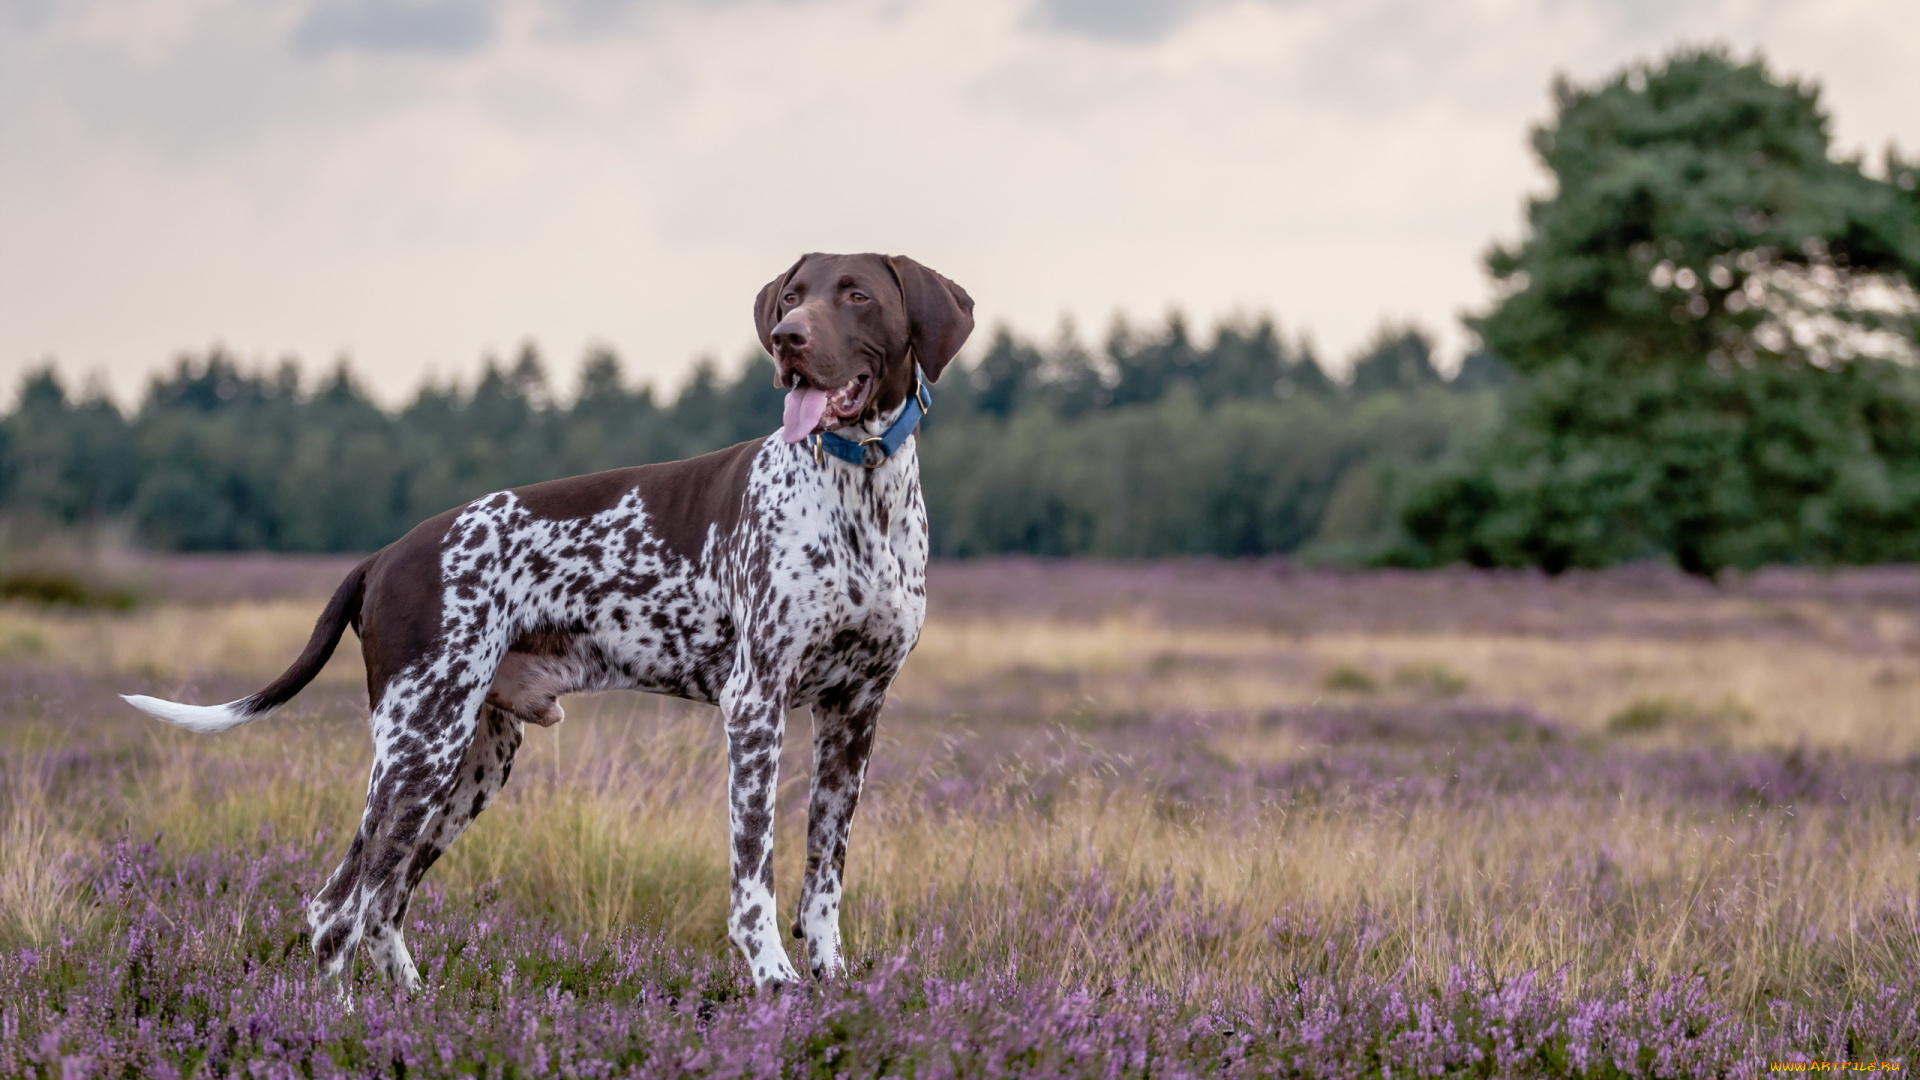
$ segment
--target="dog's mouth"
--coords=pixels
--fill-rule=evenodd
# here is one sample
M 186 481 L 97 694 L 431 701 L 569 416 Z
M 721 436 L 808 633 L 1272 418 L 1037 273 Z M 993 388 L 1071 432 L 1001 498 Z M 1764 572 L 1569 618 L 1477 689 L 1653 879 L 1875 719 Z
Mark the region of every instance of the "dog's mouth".
M 870 372 L 862 372 L 841 387 L 829 390 L 810 386 L 803 375 L 795 373 L 783 410 L 783 440 L 791 444 L 839 426 L 859 416 L 865 407 L 873 380 Z

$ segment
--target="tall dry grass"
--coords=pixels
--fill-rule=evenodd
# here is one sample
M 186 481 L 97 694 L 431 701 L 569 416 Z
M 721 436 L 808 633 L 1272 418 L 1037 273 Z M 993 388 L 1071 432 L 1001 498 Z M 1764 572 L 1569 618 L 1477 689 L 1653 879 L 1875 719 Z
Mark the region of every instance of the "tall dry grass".
M 1010 688 L 1019 708 L 1054 717 L 1168 710 L 1249 711 L 1319 703 L 1410 702 L 1438 696 L 1528 706 L 1580 730 L 1596 732 L 1637 701 L 1662 700 L 1697 703 L 1706 713 L 1722 702 L 1735 702 L 1747 718 L 1716 733 L 1722 742 L 1745 747 L 1812 745 L 1882 755 L 1920 754 L 1920 653 L 1907 648 L 1867 651 L 1841 644 L 1790 637 L 1671 639 L 1614 637 L 1569 638 L 1472 631 L 1417 634 L 1391 630 L 1310 635 L 1230 628 L 1161 627 L 1141 618 L 1110 618 L 1095 622 L 972 620 L 929 624 L 897 692 L 906 704 L 934 704 L 993 695 L 993 689 Z M 1344 670 L 1366 676 L 1358 690 L 1327 675 Z
M 72 867 L 88 846 L 86 837 L 63 822 L 60 808 L 49 796 L 45 780 L 28 755 L 10 755 L 0 776 L 0 901 L 0 939 L 10 938 L 28 945 L 41 945 L 62 935 L 83 932 L 89 923 L 89 911 Z
M 1133 616 L 1082 622 L 935 618 L 899 684 L 850 853 L 847 933 L 855 954 L 874 956 L 938 934 L 947 962 L 986 972 L 1008 964 L 1066 981 L 1130 980 L 1193 996 L 1324 972 L 1410 970 L 1436 978 L 1467 958 L 1499 974 L 1564 969 L 1575 985 L 1614 980 L 1630 965 L 1700 975 L 1748 1009 L 1812 986 L 1865 992 L 1920 963 L 1920 911 L 1914 903 L 1920 826 L 1897 792 L 1844 800 L 1732 802 L 1643 786 L 1512 779 L 1533 751 L 1436 727 L 1347 741 L 1287 719 L 1302 709 L 1418 710 L 1522 706 L 1558 720 L 1560 762 L 1628 763 L 1670 752 L 1777 755 L 1808 747 L 1867 762 L 1920 747 L 1906 719 L 1920 703 L 1920 665 L 1902 652 L 1866 653 L 1804 638 L 1663 640 L 1381 631 L 1319 635 L 1163 625 Z M 215 739 L 184 735 L 96 703 L 80 724 L 12 716 L 0 858 L 1 937 L 30 942 L 86 922 L 86 900 L 63 867 L 123 832 L 183 854 L 272 842 L 310 846 L 318 879 L 343 850 L 359 812 L 369 755 L 350 694 L 360 677 L 348 648 L 303 709 Z M 570 701 L 565 725 L 529 733 L 506 794 L 432 872 L 433 887 L 542 914 L 570 934 L 604 935 L 633 924 L 660 928 L 671 943 L 723 952 L 726 893 L 724 773 L 713 711 L 630 694 Z M 106 616 L 0 609 L 0 639 L 37 640 L 28 663 L 94 687 L 235 685 L 272 676 L 304 639 L 315 604 L 272 602 Z M 784 903 L 793 903 L 801 862 L 808 720 L 793 716 L 782 769 L 777 870 Z M 1355 779 L 1296 790 L 1267 773 L 1346 756 L 1367 763 Z M 1613 725 L 1621 713 L 1646 702 L 1695 703 L 1706 721 Z M 47 771 L 49 737 L 93 756 L 61 777 Z M 1387 795 L 1402 769 L 1443 781 L 1426 794 Z
M 1436 978 L 1468 956 L 1499 974 L 1566 969 L 1574 985 L 1614 979 L 1635 960 L 1664 971 L 1703 972 L 1742 1001 L 1759 1002 L 1797 986 L 1856 980 L 1861 991 L 1920 962 L 1920 934 L 1886 932 L 1889 911 L 1910 911 L 1920 827 L 1883 809 L 1684 815 L 1650 797 L 1601 808 L 1576 799 L 1530 803 L 1523 817 L 1507 805 L 1223 807 L 1183 815 L 1112 764 L 1064 780 L 1040 805 L 1016 768 L 997 780 L 975 813 L 929 805 L 909 779 L 876 787 L 868 796 L 849 857 L 848 939 L 861 954 L 883 954 L 936 932 L 981 971 L 1017 958 L 1026 970 L 1065 980 L 1130 979 L 1198 995 L 1320 971 L 1412 969 Z M 661 928 L 672 942 L 722 951 L 726 898 L 725 813 L 713 719 L 690 709 L 649 718 L 591 714 L 524 749 L 512 786 L 432 873 L 440 888 L 548 915 L 570 934 L 601 935 L 633 925 Z M 33 941 L 84 918 L 83 904 L 56 867 L 119 825 L 182 852 L 242 848 L 266 836 L 314 845 L 317 872 L 340 853 L 357 816 L 365 754 L 344 723 L 320 731 L 253 730 L 220 744 L 167 732 L 114 807 L 67 829 L 50 824 L 65 809 L 37 788 L 14 800 L 6 824 L 5 891 L 12 932 Z M 804 774 L 789 754 L 780 828 L 779 878 L 790 904 L 799 875 Z

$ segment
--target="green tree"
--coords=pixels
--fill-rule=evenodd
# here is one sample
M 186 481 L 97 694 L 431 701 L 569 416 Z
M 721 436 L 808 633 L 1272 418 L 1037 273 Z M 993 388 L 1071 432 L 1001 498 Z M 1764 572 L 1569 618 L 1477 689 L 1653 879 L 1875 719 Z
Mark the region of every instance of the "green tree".
M 1504 361 L 1487 349 L 1481 347 L 1468 352 L 1452 381 L 1453 387 L 1460 391 L 1500 390 L 1512 385 L 1516 379 L 1511 369 Z
M 1481 451 L 1415 491 L 1403 506 L 1412 561 L 1544 566 L 1551 571 L 1661 554 L 1698 575 L 1773 561 L 1834 562 L 1916 557 L 1920 552 L 1920 392 L 1914 370 L 1920 272 L 1920 209 L 1909 165 L 1889 151 L 1884 179 L 1867 175 L 1859 161 L 1835 159 L 1817 87 L 1776 79 L 1761 61 L 1741 62 L 1716 49 L 1631 68 L 1592 88 L 1556 84 L 1557 116 L 1533 135 L 1534 148 L 1555 179 L 1553 195 L 1529 203 L 1527 237 L 1515 248 L 1494 248 L 1486 262 L 1504 298 L 1472 326 L 1520 378 L 1506 423 Z
M 1432 343 L 1425 332 L 1414 326 L 1383 325 L 1374 340 L 1354 363 L 1350 390 L 1359 395 L 1439 385 L 1443 381 L 1432 362 Z
M 971 406 L 974 411 L 1002 416 L 1010 415 L 1034 398 L 1038 390 L 1044 359 L 1036 349 L 1015 337 L 1005 325 L 997 327 L 985 353 L 971 371 L 965 372 L 971 385 Z
M 1116 320 L 1107 345 L 1108 359 L 1116 376 L 1111 399 L 1113 406 L 1148 404 L 1158 400 L 1176 385 L 1194 385 L 1203 358 L 1190 336 L 1183 316 L 1175 312 L 1170 314 L 1164 331 L 1156 337 L 1147 338 L 1134 334 L 1123 321 Z
M 407 483 L 408 463 L 396 453 L 394 423 L 371 399 L 343 360 L 308 400 L 299 398 L 297 370 L 285 369 L 286 392 L 281 396 L 289 419 L 276 472 L 279 479 L 272 515 L 277 548 L 299 551 L 373 550 L 411 526 Z
M 123 506 L 136 479 L 129 457 L 130 434 L 125 419 L 100 390 L 90 391 L 82 401 L 74 402 L 52 364 L 29 371 L 23 380 L 16 410 L 0 422 L 0 506 L 61 524 L 91 524 Z
M 659 410 L 650 387 L 628 390 L 619 358 L 611 349 L 597 347 L 589 351 L 582 369 L 580 391 L 565 421 L 560 463 L 562 475 L 577 474 L 670 458 Z
M 143 467 L 129 511 L 142 536 L 164 547 L 197 550 L 286 547 L 287 540 L 276 513 L 284 494 L 279 470 L 289 456 L 288 444 L 300 430 L 296 374 L 288 368 L 271 375 L 243 370 L 233 358 L 216 349 L 203 358 L 179 357 L 172 372 L 152 379 L 146 401 L 131 427 L 134 455 Z
M 1056 416 L 1071 419 L 1111 405 L 1112 393 L 1094 356 L 1080 341 L 1072 321 L 1064 318 L 1058 328 L 1054 344 L 1045 356 L 1039 372 L 1041 397 Z

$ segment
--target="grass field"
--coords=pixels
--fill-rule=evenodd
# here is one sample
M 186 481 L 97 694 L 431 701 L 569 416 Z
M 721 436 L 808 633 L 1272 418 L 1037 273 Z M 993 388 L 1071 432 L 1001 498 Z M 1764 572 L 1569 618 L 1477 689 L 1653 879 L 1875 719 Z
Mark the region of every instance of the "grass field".
M 296 704 L 268 721 L 219 737 L 194 737 L 143 719 L 112 697 L 122 691 L 223 701 L 258 687 L 296 652 L 343 561 L 254 559 L 157 562 L 133 611 L 77 613 L 10 603 L 0 617 L 0 1076 L 329 1075 L 1755 1075 L 1775 1061 L 1905 1062 L 1920 1034 L 1920 571 L 1771 572 L 1713 587 L 1647 568 L 1584 576 L 1303 572 L 1281 564 L 984 562 L 935 566 L 929 627 L 893 694 L 849 858 L 846 983 L 757 997 L 725 942 L 725 817 L 720 729 L 713 710 L 628 693 L 570 700 L 559 728 L 530 731 L 507 792 L 427 878 L 409 936 L 429 990 L 409 1000 L 363 978 L 350 1012 L 310 973 L 301 912 L 355 825 L 369 759 L 358 660 L 350 644 Z M 792 904 L 802 851 L 808 717 L 794 714 L 781 774 L 779 886 Z

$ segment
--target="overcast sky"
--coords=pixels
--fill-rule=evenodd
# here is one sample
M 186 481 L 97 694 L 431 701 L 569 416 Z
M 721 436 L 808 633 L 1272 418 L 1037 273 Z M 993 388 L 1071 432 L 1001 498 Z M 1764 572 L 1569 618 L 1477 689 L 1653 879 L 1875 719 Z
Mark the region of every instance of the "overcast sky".
M 1845 0 L 964 0 L 0 0 L 0 381 L 51 357 L 77 381 L 96 373 L 128 404 L 160 364 L 218 341 L 249 361 L 298 355 L 312 374 L 346 354 L 384 401 L 401 401 L 429 374 L 470 378 L 484 356 L 537 340 L 565 386 L 589 343 L 614 346 L 633 375 L 671 388 L 702 353 L 733 362 L 752 342 L 750 303 L 758 287 L 808 249 L 908 253 L 970 288 L 982 321 L 1049 339 L 1064 314 L 1098 340 L 1117 311 L 1149 324 L 1177 307 L 1202 327 L 1231 312 L 1269 312 L 1336 362 L 1364 342 L 1383 318 L 1418 320 L 1460 350 L 1459 316 L 1489 295 L 1478 258 L 1491 240 L 1517 236 L 1523 198 L 1544 184 L 1524 145 L 1528 125 L 1546 118 L 1554 73 L 1589 81 L 1681 42 L 1722 41 L 1822 83 L 1843 149 L 1920 148 L 1920 4 Z

